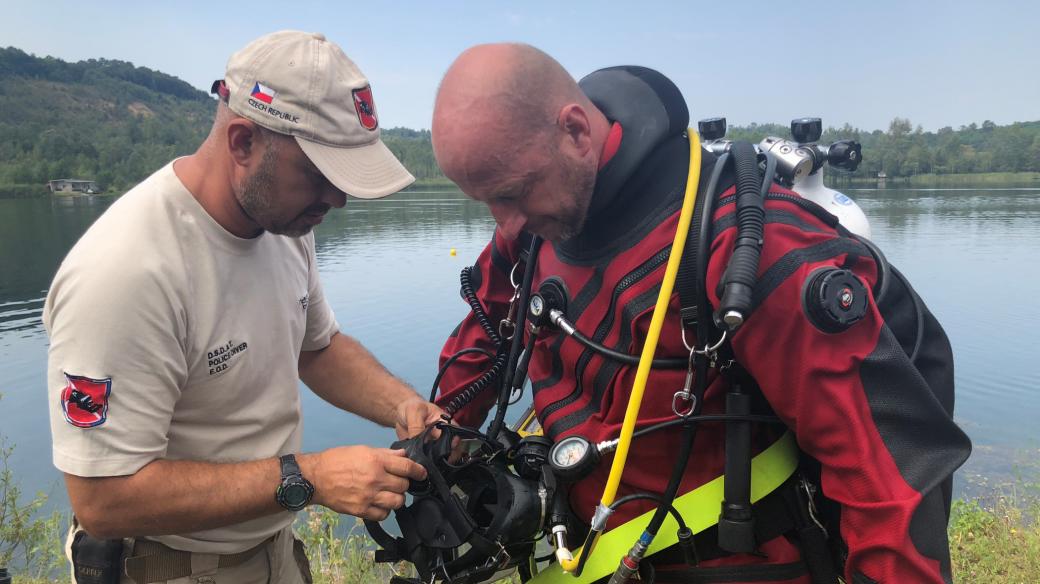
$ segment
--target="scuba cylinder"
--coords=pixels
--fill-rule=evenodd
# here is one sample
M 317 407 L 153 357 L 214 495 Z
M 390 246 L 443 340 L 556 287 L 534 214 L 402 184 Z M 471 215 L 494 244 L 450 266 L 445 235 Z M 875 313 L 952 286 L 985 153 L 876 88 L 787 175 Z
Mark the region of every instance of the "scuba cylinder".
M 804 198 L 817 204 L 838 218 L 840 224 L 854 234 L 867 239 L 871 237 L 869 221 L 860 207 L 847 195 L 825 186 L 823 181 L 825 165 L 848 173 L 857 169 L 862 160 L 861 144 L 853 140 L 840 140 L 826 146 L 817 143 L 822 136 L 822 122 L 820 118 L 798 118 L 791 121 L 790 127 L 793 140 L 770 136 L 763 139 L 757 146 L 758 151 L 772 153 L 777 159 L 776 180 L 795 191 Z M 728 151 L 732 143 L 724 138 L 726 134 L 726 118 L 707 118 L 699 122 L 699 128 L 709 150 L 719 153 Z

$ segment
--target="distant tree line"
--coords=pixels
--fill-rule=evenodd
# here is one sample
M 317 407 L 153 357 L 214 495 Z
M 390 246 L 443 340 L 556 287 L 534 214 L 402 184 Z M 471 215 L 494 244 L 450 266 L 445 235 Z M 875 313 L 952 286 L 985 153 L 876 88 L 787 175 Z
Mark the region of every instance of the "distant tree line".
M 50 57 L 40 58 L 11 47 L 0 50 L 0 197 L 43 193 L 46 181 L 61 178 L 93 179 L 108 190 L 125 190 L 173 158 L 193 152 L 209 131 L 215 103 L 212 97 L 176 77 L 121 61 L 98 59 L 70 63 Z M 1040 121 L 998 126 L 991 121 L 929 132 L 903 118 L 895 118 L 886 130 L 865 131 L 848 125 L 825 130 L 822 141 L 851 138 L 862 142 L 864 161 L 855 175 L 874 176 L 883 171 L 892 178 L 922 174 L 1040 171 Z M 383 140 L 421 182 L 447 184 L 434 159 L 429 131 L 404 128 L 382 129 Z M 768 135 L 789 136 L 788 127 L 774 124 L 754 124 L 730 129 L 728 138 L 757 141 Z
M 400 127 L 381 130 L 381 137 L 388 147 L 401 161 L 418 180 L 431 181 L 448 182 L 441 172 L 434 157 L 432 147 L 430 130 L 416 130 Z
M 883 172 L 890 177 L 906 177 L 921 174 L 939 174 L 1005 172 L 1040 172 L 1040 121 L 1020 122 L 1000 127 L 988 119 L 980 126 L 973 123 L 956 129 L 946 126 L 935 132 L 925 132 L 920 125 L 915 127 L 908 119 L 894 118 L 886 130 L 865 131 L 847 124 L 839 128 L 826 128 L 820 142 L 827 143 L 841 139 L 856 139 L 863 146 L 863 162 L 854 175 L 873 177 Z M 789 127 L 773 124 L 753 125 L 733 128 L 727 133 L 728 138 L 758 141 L 768 135 L 790 137 Z

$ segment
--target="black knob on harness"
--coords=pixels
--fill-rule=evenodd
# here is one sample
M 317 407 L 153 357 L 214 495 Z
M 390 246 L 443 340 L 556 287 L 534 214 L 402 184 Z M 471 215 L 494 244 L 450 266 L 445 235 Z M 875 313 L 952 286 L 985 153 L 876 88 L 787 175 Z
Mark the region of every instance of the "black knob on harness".
M 726 118 L 721 117 L 703 119 L 698 122 L 698 132 L 702 140 L 708 141 L 721 139 L 726 136 L 727 127 Z
M 865 317 L 869 309 L 868 292 L 865 284 L 851 270 L 836 268 L 819 269 L 810 275 L 804 294 L 804 306 L 807 317 L 814 326 L 825 333 L 837 333 L 847 330 Z
M 816 142 L 822 137 L 822 122 L 821 118 L 799 118 L 791 121 L 790 127 L 793 139 L 797 142 L 803 144 Z
M 856 170 L 862 160 L 861 144 L 853 140 L 839 140 L 830 145 L 827 152 L 827 159 L 829 164 L 833 167 L 851 172 Z

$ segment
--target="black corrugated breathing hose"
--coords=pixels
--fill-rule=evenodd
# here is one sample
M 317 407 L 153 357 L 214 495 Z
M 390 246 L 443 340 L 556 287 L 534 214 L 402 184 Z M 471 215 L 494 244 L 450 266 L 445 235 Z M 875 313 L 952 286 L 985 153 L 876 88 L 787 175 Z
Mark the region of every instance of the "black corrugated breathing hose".
M 747 142 L 732 142 L 729 152 L 734 161 L 735 169 L 738 235 L 731 258 L 721 281 L 721 301 L 715 320 L 729 331 L 735 331 L 749 316 L 752 306 L 752 294 L 756 279 L 764 232 L 764 198 L 761 191 L 763 182 L 758 165 L 758 155 L 753 145 Z M 765 180 L 771 184 L 776 160 L 768 155 Z

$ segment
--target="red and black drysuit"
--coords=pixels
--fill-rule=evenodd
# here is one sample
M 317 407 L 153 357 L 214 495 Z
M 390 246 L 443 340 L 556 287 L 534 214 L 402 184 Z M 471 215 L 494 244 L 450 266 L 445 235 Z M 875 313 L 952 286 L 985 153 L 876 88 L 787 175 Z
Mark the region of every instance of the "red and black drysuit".
M 731 340 L 733 356 L 756 381 L 771 408 L 794 433 L 800 448 L 819 463 L 823 493 L 840 507 L 840 533 L 848 548 L 844 577 L 850 582 L 951 582 L 946 526 L 950 476 L 970 453 L 970 442 L 952 421 L 952 373 L 946 337 L 930 315 L 911 326 L 942 341 L 923 348 L 903 347 L 870 296 L 863 318 L 841 332 L 824 332 L 807 316 L 803 288 L 817 269 L 850 269 L 871 290 L 878 279 L 877 265 L 870 252 L 827 215 L 776 184 L 765 202 L 766 226 L 752 314 Z M 532 289 L 553 275 L 563 281 L 569 293 L 566 317 L 590 338 L 615 350 L 638 355 L 647 332 L 677 224 L 688 172 L 687 110 L 676 87 L 657 72 L 639 68 L 613 68 L 590 74 L 580 85 L 615 125 L 613 136 L 621 135 L 620 148 L 599 171 L 589 218 L 582 234 L 565 242 L 540 247 Z M 605 359 L 549 326 L 538 335 L 529 368 L 537 417 L 549 438 L 579 434 L 595 442 L 618 437 L 637 367 Z M 785 535 L 760 543 L 757 555 L 737 554 L 700 562 L 696 582 L 809 582 L 797 546 Z M 618 494 L 664 491 L 682 433 L 675 427 L 635 438 Z M 474 289 L 493 324 L 505 316 L 513 291 L 509 275 L 522 247 L 497 233 L 474 265 Z M 724 424 L 701 423 L 680 493 L 687 492 L 723 474 Z M 731 178 L 716 206 L 707 283 L 711 305 L 718 306 L 717 286 L 733 248 L 736 227 Z M 649 378 L 637 428 L 673 419 L 672 396 L 683 385 L 685 370 L 654 370 Z M 593 474 L 571 486 L 571 509 L 588 522 L 601 494 L 611 464 L 609 456 Z M 472 353 L 460 359 L 442 378 L 440 404 L 444 404 L 487 369 L 490 359 Z M 441 361 L 467 346 L 496 351 L 471 313 L 447 341 Z M 656 357 L 687 357 L 681 338 L 678 296 L 673 296 L 660 338 Z M 723 413 L 727 380 L 711 371 L 701 413 Z M 462 425 L 479 426 L 494 401 L 494 391 L 486 391 L 455 417 Z M 756 454 L 776 439 L 780 430 L 756 424 L 753 449 Z M 610 522 L 611 527 L 653 508 L 634 504 L 621 507 Z M 700 188 L 704 189 L 716 158 L 704 152 Z M 949 397 L 936 397 L 935 384 L 947 384 Z M 911 293 L 903 278 L 891 277 Z

